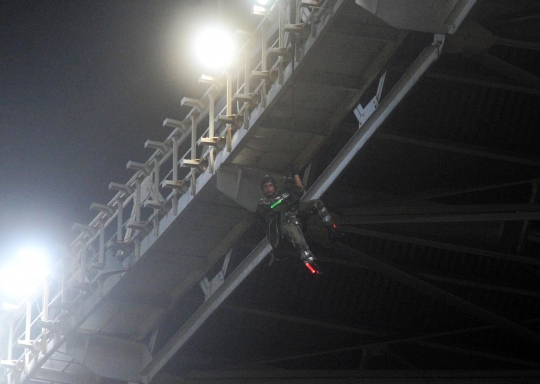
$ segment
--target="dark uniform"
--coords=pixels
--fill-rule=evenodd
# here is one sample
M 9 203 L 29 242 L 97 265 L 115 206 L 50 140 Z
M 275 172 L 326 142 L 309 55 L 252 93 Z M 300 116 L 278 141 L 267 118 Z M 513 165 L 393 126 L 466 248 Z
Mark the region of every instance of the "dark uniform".
M 301 220 L 306 218 L 311 215 L 317 214 L 322 223 L 328 228 L 331 233 L 334 232 L 332 219 L 328 211 L 321 200 L 316 199 L 301 202 L 300 200 L 304 193 L 304 189 L 295 185 L 291 179 L 287 179 L 280 191 L 271 196 L 266 196 L 259 201 L 256 212 L 264 221 L 266 234 L 273 249 L 277 248 L 282 238 L 288 241 L 295 249 L 299 251 L 303 262 L 315 266 L 315 258 L 306 241 L 303 234 Z M 271 182 L 276 186 L 275 180 L 267 175 L 261 182 L 261 187 L 266 183 Z

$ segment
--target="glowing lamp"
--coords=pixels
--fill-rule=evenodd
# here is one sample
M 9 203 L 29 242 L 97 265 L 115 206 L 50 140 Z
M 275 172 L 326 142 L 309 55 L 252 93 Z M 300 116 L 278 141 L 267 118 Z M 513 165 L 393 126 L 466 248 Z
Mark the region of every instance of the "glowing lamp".
M 218 26 L 214 26 L 203 30 L 196 36 L 195 45 L 195 52 L 198 60 L 205 66 L 210 69 L 223 69 L 230 63 L 233 57 L 235 49 L 234 43 L 231 34 L 224 28 Z
M 18 253 L 14 259 L 7 263 L 0 272 L 0 286 L 3 296 L 10 301 L 23 299 L 39 286 L 51 271 L 47 252 L 43 249 L 35 248 L 25 248 Z

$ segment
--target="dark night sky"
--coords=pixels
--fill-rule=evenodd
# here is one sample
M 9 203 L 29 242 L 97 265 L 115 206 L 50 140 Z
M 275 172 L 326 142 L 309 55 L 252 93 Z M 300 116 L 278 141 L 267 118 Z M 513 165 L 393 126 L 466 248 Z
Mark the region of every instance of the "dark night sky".
M 0 258 L 4 258 L 23 241 L 67 244 L 74 236 L 71 227 L 74 222 L 88 223 L 96 213 L 89 210 L 91 202 L 106 203 L 115 195 L 107 189 L 111 181 L 126 182 L 134 172 L 125 169 L 128 160 L 144 162 L 153 151 L 144 149 L 145 140 L 164 140 L 171 131 L 161 125 L 166 117 L 182 119 L 188 111 L 179 106 L 182 96 L 199 97 L 206 87 L 197 83 L 201 70 L 191 59 L 189 39 L 197 28 L 214 13 L 236 27 L 238 22 L 249 16 L 250 0 L 233 0 L 221 2 L 218 9 L 218 1 L 172 0 L 98 0 L 76 1 L 69 0 L 31 1 L 10 0 L 1 4 L 0 43 L 1 60 L 0 85 Z

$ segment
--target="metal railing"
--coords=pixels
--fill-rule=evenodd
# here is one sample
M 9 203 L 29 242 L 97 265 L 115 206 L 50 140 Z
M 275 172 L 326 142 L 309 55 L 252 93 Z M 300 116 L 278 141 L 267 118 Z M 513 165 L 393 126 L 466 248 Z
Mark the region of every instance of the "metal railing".
M 93 203 L 90 208 L 99 212 L 88 225 L 74 224 L 73 229 L 80 232 L 60 260 L 53 273 L 30 295 L 18 305 L 3 305 L 0 311 L 0 383 L 16 383 L 25 381 L 64 342 L 63 334 L 80 324 L 73 317 L 76 306 L 91 292 L 103 293 L 105 281 L 112 275 L 122 276 L 142 255 L 141 242 L 147 235 L 160 236 L 160 221 L 167 215 L 178 216 L 197 192 L 198 178 L 215 173 L 234 147 L 234 136 L 238 131 L 250 129 L 250 115 L 257 108 L 265 108 L 269 91 L 274 83 L 283 83 L 284 69 L 292 60 L 300 61 L 302 56 L 301 41 L 307 36 L 315 37 L 316 26 L 325 16 L 329 5 L 336 1 L 297 0 L 293 10 L 289 1 L 279 0 L 268 9 L 254 32 L 238 32 L 239 37 L 244 39 L 237 60 L 217 77 L 201 76 L 199 81 L 210 85 L 200 99 L 183 98 L 182 105 L 192 107 L 182 120 L 165 119 L 164 125 L 173 128 L 172 132 L 164 142 L 147 141 L 144 147 L 156 149 L 145 163 L 128 162 L 127 167 L 136 172 L 125 184 L 111 183 L 108 188 L 118 192 L 106 205 Z M 123 267 L 111 268 L 108 264 L 111 259 L 119 261 Z

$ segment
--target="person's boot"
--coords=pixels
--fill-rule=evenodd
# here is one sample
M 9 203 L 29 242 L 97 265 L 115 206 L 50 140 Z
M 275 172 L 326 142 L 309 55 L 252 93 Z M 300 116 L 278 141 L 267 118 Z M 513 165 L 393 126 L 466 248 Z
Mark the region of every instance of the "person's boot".
M 320 267 L 318 266 L 316 262 L 316 258 L 314 256 L 311 251 L 307 250 L 308 251 L 301 251 L 301 259 L 312 274 L 322 274 Z
M 333 223 L 333 224 L 327 227 L 328 233 L 328 238 L 331 244 L 341 240 L 344 236 L 345 235 L 341 232 L 337 230 L 337 225 Z

